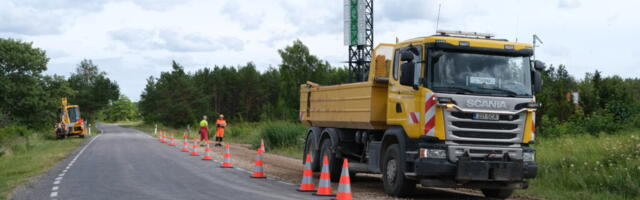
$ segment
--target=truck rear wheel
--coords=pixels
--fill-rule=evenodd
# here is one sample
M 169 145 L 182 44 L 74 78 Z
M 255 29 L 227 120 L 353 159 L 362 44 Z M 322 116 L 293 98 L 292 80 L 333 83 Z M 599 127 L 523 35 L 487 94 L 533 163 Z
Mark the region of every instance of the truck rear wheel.
M 416 181 L 410 179 L 405 176 L 404 172 L 405 166 L 404 161 L 400 159 L 400 149 L 398 144 L 391 144 L 386 150 L 383 161 L 382 168 L 382 176 L 385 193 L 392 196 L 399 197 L 405 197 L 413 193 L 416 187 Z
M 342 160 L 336 158 L 336 154 L 331 152 L 332 141 L 329 139 L 324 139 L 321 146 L 322 157 L 326 156 L 328 157 L 329 165 L 330 177 L 332 182 L 338 182 L 340 178 L 341 172 L 341 170 Z M 322 158 L 318 160 L 322 161 L 324 159 Z
M 513 189 L 482 189 L 482 193 L 483 193 L 485 197 L 489 198 L 504 199 L 505 199 L 512 195 Z

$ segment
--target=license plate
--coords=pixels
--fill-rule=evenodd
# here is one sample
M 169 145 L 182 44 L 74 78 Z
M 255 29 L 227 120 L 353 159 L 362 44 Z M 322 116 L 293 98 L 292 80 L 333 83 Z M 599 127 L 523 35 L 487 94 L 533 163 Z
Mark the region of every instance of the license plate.
M 488 120 L 495 121 L 499 120 L 499 116 L 498 114 L 488 113 L 474 113 L 473 115 L 473 119 L 478 120 Z

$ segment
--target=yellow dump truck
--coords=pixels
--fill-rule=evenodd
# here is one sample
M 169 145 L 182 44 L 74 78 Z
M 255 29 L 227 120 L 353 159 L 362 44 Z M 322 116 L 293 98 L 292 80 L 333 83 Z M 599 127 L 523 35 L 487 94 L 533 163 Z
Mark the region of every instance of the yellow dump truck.
M 82 138 L 84 138 L 87 132 L 85 123 L 82 119 L 80 115 L 80 109 L 78 105 L 68 105 L 67 98 L 62 98 L 61 101 L 60 107 L 58 108 L 59 118 L 60 121 L 55 125 L 55 130 L 54 135 L 59 139 L 63 139 L 67 137 L 76 135 Z
M 496 39 L 492 35 L 454 31 L 439 31 L 436 35 L 412 39 L 394 44 L 380 44 L 374 50 L 367 81 L 340 85 L 322 86 L 309 82 L 300 86 L 300 121 L 310 127 L 307 133 L 304 153 L 312 155 L 312 166 L 315 171 L 320 170 L 320 157 L 329 156 L 331 180 L 339 181 L 342 158 L 348 158 L 352 172 L 381 173 L 385 192 L 393 197 L 410 195 L 418 183 L 424 186 L 480 189 L 487 197 L 504 198 L 510 196 L 514 189 L 528 188 L 526 180 L 536 176 L 535 150 L 531 146 L 534 142 L 535 112 L 540 104 L 535 101 L 534 94 L 539 91 L 542 83 L 539 72 L 545 68 L 542 62 L 532 60 L 533 45 Z

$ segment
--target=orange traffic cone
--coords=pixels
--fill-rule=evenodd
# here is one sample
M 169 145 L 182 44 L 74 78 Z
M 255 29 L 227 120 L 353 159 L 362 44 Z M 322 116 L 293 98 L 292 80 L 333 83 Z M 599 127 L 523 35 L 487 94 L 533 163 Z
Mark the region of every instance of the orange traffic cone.
M 262 153 L 259 149 L 257 152 L 255 164 L 254 171 L 252 175 L 251 174 L 251 178 L 266 178 L 266 177 L 263 170 L 263 164 Z
M 170 143 L 169 141 L 168 146 L 176 146 L 174 135 L 175 134 L 171 134 Z
M 317 192 L 313 193 L 313 195 L 320 196 L 335 196 L 332 191 L 332 188 L 330 184 L 330 177 L 329 166 L 328 157 L 324 155 L 323 159 L 323 163 L 318 186 Z
M 223 155 L 223 162 L 222 162 L 220 167 L 223 168 L 231 168 L 233 167 L 231 161 L 230 157 L 231 157 L 230 151 L 230 147 L 228 143 L 226 143 L 225 147 L 225 151 Z
M 264 139 L 261 139 L 261 143 L 259 149 L 257 150 L 263 153 L 266 152 L 265 146 L 264 143 Z
M 193 141 L 192 150 L 190 155 L 193 156 L 198 156 L 200 155 L 198 151 L 198 148 L 197 139 L 194 139 Z
M 162 136 L 162 138 L 161 142 L 163 143 L 167 143 L 166 137 L 163 131 Z
M 297 190 L 297 191 L 304 192 L 314 192 L 316 191 L 315 186 L 313 183 L 313 173 L 311 167 L 311 154 L 307 154 L 305 163 L 303 171 L 303 175 L 302 180 L 300 186 Z
M 207 139 L 206 143 L 206 147 L 204 151 L 204 155 L 205 154 L 202 158 L 202 160 L 212 160 L 211 151 L 209 144 L 209 142 Z
M 183 147 L 181 150 L 183 152 L 189 152 L 189 146 L 188 148 L 189 142 L 188 144 L 187 136 L 184 136 Z
M 352 194 L 351 190 L 349 172 L 348 159 L 345 158 L 343 161 L 343 165 L 339 182 L 338 191 L 336 195 L 336 199 L 339 200 L 352 200 Z

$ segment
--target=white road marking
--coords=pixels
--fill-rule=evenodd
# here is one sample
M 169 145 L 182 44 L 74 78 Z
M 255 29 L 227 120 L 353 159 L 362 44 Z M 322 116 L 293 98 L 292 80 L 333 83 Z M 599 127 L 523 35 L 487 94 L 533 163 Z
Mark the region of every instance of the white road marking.
M 61 181 L 66 173 L 79 157 L 100 135 L 93 137 L 93 139 L 86 144 L 71 161 L 62 172 L 63 173 L 60 173 L 58 177 L 56 177 L 54 182 L 52 183 L 55 185 L 57 185 L 61 183 Z M 55 197 L 59 196 L 58 195 L 58 191 L 56 191 L 60 188 L 57 186 L 53 186 L 52 189 L 52 191 L 50 195 L 51 198 L 54 198 L 53 200 L 56 200 Z

